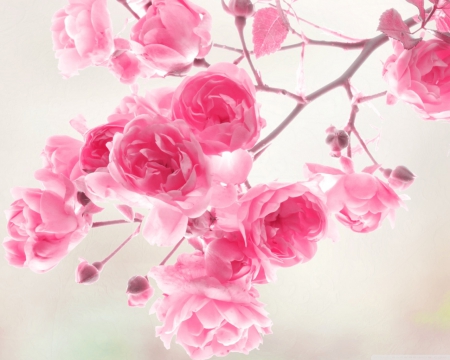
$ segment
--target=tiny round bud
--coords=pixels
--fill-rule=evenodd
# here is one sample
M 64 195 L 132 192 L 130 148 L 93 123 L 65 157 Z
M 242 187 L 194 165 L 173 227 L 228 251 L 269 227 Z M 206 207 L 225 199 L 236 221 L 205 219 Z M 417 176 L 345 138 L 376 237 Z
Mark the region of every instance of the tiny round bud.
M 144 307 L 148 301 L 152 296 L 154 292 L 153 288 L 149 284 L 147 277 L 142 276 L 138 275 L 133 277 L 129 279 L 126 293 L 128 294 L 128 305 L 132 307 Z
M 224 0 L 222 0 L 222 5 L 225 11 L 230 14 L 236 17 L 242 17 L 246 18 L 252 16 L 254 12 L 254 8 L 253 4 L 251 0 L 230 0 L 228 6 L 225 4 Z
M 413 182 L 416 176 L 407 168 L 404 166 L 397 166 L 390 174 L 388 180 L 388 181 L 392 188 L 393 188 L 397 190 L 404 190 L 408 188 Z
M 91 202 L 91 201 L 86 195 L 84 192 L 77 192 L 77 199 L 80 204 L 84 206 L 85 206 Z
M 331 148 L 331 152 L 330 155 L 334 157 L 341 157 L 341 150 L 345 149 L 348 145 L 349 141 L 349 137 L 346 131 L 337 129 L 333 126 L 330 126 L 326 131 L 328 134 L 325 141 Z
M 79 258 L 80 262 L 76 270 L 76 282 L 82 284 L 91 284 L 97 281 L 99 277 L 99 269 L 96 267 L 90 264 L 85 260 Z

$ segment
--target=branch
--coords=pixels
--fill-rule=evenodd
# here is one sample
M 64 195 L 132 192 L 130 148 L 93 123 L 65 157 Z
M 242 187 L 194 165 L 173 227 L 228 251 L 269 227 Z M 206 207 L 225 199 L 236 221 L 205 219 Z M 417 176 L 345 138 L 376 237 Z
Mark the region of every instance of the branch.
M 367 40 L 362 50 L 358 56 L 342 75 L 316 91 L 305 97 L 306 103 L 302 104 L 298 103 L 288 116 L 268 135 L 254 146 L 250 151 L 250 153 L 255 154 L 260 150 L 269 145 L 295 118 L 305 107 L 309 103 L 332 90 L 340 86 L 345 86 L 349 80 L 376 49 L 388 41 L 389 38 L 384 34 L 381 34 L 371 39 Z M 412 17 L 404 22 L 410 27 L 416 23 Z

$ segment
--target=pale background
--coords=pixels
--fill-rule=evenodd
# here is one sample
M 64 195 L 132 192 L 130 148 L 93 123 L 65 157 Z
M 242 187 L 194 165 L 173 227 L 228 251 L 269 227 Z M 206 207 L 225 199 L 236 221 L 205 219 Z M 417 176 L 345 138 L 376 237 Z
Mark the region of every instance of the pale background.
M 382 98 L 372 102 L 382 117 L 366 106 L 362 106 L 357 121 L 360 131 L 366 139 L 375 136 L 380 128 L 382 133 L 378 151 L 371 145 L 377 159 L 386 167 L 405 165 L 418 175 L 415 185 L 407 191 L 409 211 L 399 210 L 394 230 L 386 223 L 376 232 L 366 235 L 355 234 L 341 228 L 341 242 L 322 241 L 315 259 L 306 264 L 280 271 L 278 282 L 258 288 L 274 323 L 273 334 L 265 337 L 263 345 L 249 355 L 231 354 L 227 359 L 368 359 L 374 354 L 450 354 L 450 159 L 447 155 L 450 148 L 450 124 L 424 122 L 407 105 L 400 103 L 393 107 L 386 106 Z M 128 278 L 137 274 L 144 274 L 164 257 L 168 250 L 149 246 L 142 237 L 135 238 L 105 267 L 99 282 L 91 286 L 77 285 L 73 279 L 79 256 L 92 262 L 102 259 L 132 231 L 132 225 L 118 225 L 114 227 L 94 229 L 82 243 L 52 271 L 40 276 L 27 269 L 12 268 L 0 257 L 0 360 L 12 360 L 189 359 L 182 348 L 174 343 L 167 352 L 153 330 L 158 321 L 147 309 L 127 308 L 125 291 Z M 47 137 L 58 134 L 78 135 L 67 122 L 81 112 L 87 119 L 91 127 L 102 123 L 129 90 L 103 68 L 89 68 L 70 80 L 62 80 L 51 48 L 50 21 L 53 13 L 66 4 L 61 0 L 0 0 L 0 101 L 1 105 L 0 158 L 2 173 L 0 178 L 1 208 L 6 209 L 12 201 L 9 189 L 15 186 L 39 186 L 32 173 L 41 166 L 40 152 Z M 341 128 L 348 120 L 349 107 L 344 91 L 338 89 L 318 100 L 306 109 L 255 165 L 249 181 L 254 184 L 275 179 L 294 181 L 303 179 L 302 168 L 305 161 L 336 165 L 336 161 L 328 156 L 324 131 L 331 123 Z M 361 38 L 374 36 L 380 14 L 394 5 L 405 18 L 415 14 L 415 8 L 405 1 L 316 0 L 300 2 L 299 8 L 301 16 L 352 36 Z M 310 47 L 306 53 L 306 84 L 307 94 L 338 76 L 356 56 L 357 52 L 338 49 Z M 267 83 L 294 90 L 299 52 L 295 49 L 256 61 Z M 389 55 L 391 47 L 387 43 L 372 56 L 354 78 L 354 84 L 367 95 L 385 90 L 385 85 L 380 76 L 382 61 Z M 232 27 L 233 19 L 223 13 L 218 0 L 196 1 L 212 13 L 214 21 L 213 38 L 218 43 L 238 46 L 237 36 Z M 265 134 L 283 119 L 294 105 L 292 101 L 276 95 L 258 94 L 263 114 L 268 123 Z M 122 28 L 127 13 L 115 1 L 109 0 L 116 33 Z M 224 58 L 231 61 L 236 55 L 215 48 L 207 58 L 212 63 Z M 141 91 L 162 85 L 161 80 L 140 81 Z M 301 27 L 312 38 L 333 39 L 306 26 Z M 118 214 L 111 209 L 100 215 L 99 219 L 119 218 Z M 358 155 L 358 166 L 369 165 L 367 157 Z M 1 237 L 6 235 L 6 222 L 3 217 L 0 228 Z M 180 79 L 171 78 L 162 83 L 176 85 Z M 287 44 L 297 40 L 289 37 Z

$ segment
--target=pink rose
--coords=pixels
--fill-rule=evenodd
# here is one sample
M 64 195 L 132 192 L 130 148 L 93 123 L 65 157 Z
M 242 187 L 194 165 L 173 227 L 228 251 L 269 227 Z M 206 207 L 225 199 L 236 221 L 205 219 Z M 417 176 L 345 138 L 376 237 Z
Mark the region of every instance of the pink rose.
M 155 70 L 150 68 L 143 63 L 133 51 L 130 43 L 128 40 L 121 38 L 116 38 L 114 41 L 114 51 L 106 65 L 113 74 L 124 84 L 133 84 L 138 76 L 147 77 L 151 77 L 155 75 Z
M 99 168 L 104 168 L 108 166 L 109 160 L 109 154 L 110 152 L 107 146 L 108 143 L 112 142 L 115 133 L 122 133 L 125 126 L 128 122 L 128 120 L 118 120 L 88 130 L 85 134 L 85 143 L 81 149 L 79 158 L 81 169 L 85 172 L 90 173 L 95 171 Z
M 202 58 L 208 53 L 211 46 L 211 17 L 207 11 L 187 0 L 155 0 L 148 9 L 146 14 L 131 28 L 131 39 L 142 45 L 141 54 L 144 60 L 151 67 L 157 70 L 160 75 L 182 73 L 189 69 L 195 58 Z
M 315 255 L 317 248 L 317 241 L 329 236 L 328 211 L 325 206 L 325 197 L 318 187 L 308 183 L 274 183 L 262 184 L 253 187 L 239 199 L 237 204 L 226 209 L 217 209 L 216 215 L 218 227 L 228 231 L 240 230 L 244 238 L 247 256 L 259 260 L 269 281 L 275 280 L 275 267 L 287 267 L 310 260 Z
M 7 213 L 9 237 L 6 238 L 3 244 L 6 250 L 6 258 L 11 265 L 30 268 L 33 272 L 42 273 L 48 271 L 59 263 L 86 235 L 92 224 L 92 213 L 99 210 L 90 202 L 85 208 L 77 200 L 77 194 L 74 186 L 65 176 L 54 174 L 47 170 L 43 169 L 36 172 L 36 178 L 44 183 L 45 190 L 29 188 L 15 188 L 11 190 L 16 199 L 11 205 Z
M 311 174 L 322 174 L 329 179 L 324 183 L 328 188 L 326 192 L 328 208 L 342 224 L 354 231 L 364 233 L 372 231 L 378 228 L 387 216 L 393 222 L 395 215 L 395 210 L 401 206 L 402 202 L 398 195 L 386 184 L 372 174 L 380 167 L 379 165 L 366 168 L 360 173 L 355 173 L 353 169 L 353 162 L 349 158 L 342 156 L 341 159 L 345 172 L 338 169 L 328 167 L 315 164 L 306 164 L 306 169 Z
M 178 344 L 184 347 L 191 358 L 195 360 L 209 359 L 213 356 L 224 356 L 231 352 L 238 352 L 247 354 L 262 343 L 262 335 L 270 333 L 271 322 L 263 308 L 263 304 L 257 301 L 258 294 L 256 290 L 244 281 L 239 281 L 222 283 L 213 277 L 207 276 L 203 255 L 199 252 L 192 254 L 183 254 L 179 256 L 175 265 L 171 266 L 158 266 L 153 268 L 148 275 L 155 279 L 164 294 L 164 298 L 160 298 L 152 305 L 151 312 L 155 312 L 159 320 L 163 322 L 162 326 L 156 328 L 156 333 L 162 340 L 168 349 L 172 338 L 176 334 Z
M 69 0 L 69 5 L 55 13 L 52 20 L 52 27 L 53 47 L 56 56 L 59 60 L 58 67 L 64 77 L 69 77 L 78 74 L 78 70 L 85 68 L 91 65 L 99 65 L 107 60 L 112 53 L 113 49 L 112 24 L 110 19 L 106 0 Z
M 210 165 L 200 146 L 190 131 L 188 126 L 181 120 L 166 122 L 159 116 L 147 116 L 141 115 L 126 125 L 123 134 L 117 133 L 114 136 L 108 169 L 112 177 L 125 188 L 142 196 L 154 197 L 178 208 L 187 216 L 194 217 L 201 215 L 209 204 L 211 184 Z
M 145 96 L 141 96 L 137 94 L 137 88 L 131 96 L 127 96 L 123 98 L 113 115 L 109 116 L 108 121 L 110 122 L 125 118 L 131 120 L 140 115 L 158 114 L 165 118 L 171 118 L 171 105 L 174 89 L 170 87 L 165 87 L 161 88 L 157 88 L 146 92 Z
M 394 41 L 394 54 L 387 59 L 384 65 L 383 76 L 388 84 L 390 94 L 412 105 L 415 110 L 426 120 L 450 120 L 450 88 L 446 85 L 449 74 L 450 54 L 450 44 L 438 39 L 425 40 L 419 42 L 417 46 L 410 50 L 405 50 L 400 42 Z
M 207 70 L 185 79 L 176 90 L 173 97 L 173 118 L 185 120 L 192 129 L 207 154 L 215 154 L 225 151 L 233 151 L 237 149 L 249 149 L 255 144 L 259 137 L 260 131 L 265 126 L 265 122 L 259 115 L 259 106 L 256 102 L 256 91 L 251 79 L 245 71 L 232 64 L 226 63 L 220 63 L 212 66 Z
M 47 139 L 42 155 L 44 162 L 44 168 L 47 169 L 56 174 L 61 174 L 69 179 L 73 180 L 82 175 L 78 163 L 80 150 L 83 144 L 82 142 L 69 136 L 62 135 L 60 136 L 52 136 Z

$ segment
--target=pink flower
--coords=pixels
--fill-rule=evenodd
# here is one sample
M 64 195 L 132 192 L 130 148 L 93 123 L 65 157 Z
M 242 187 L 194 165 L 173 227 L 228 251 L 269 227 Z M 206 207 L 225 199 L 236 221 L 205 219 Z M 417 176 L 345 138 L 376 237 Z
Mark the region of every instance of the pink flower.
M 69 0 L 69 5 L 55 13 L 52 20 L 52 27 L 53 47 L 56 56 L 59 60 L 58 67 L 64 77 L 70 77 L 78 74 L 78 70 L 85 68 L 91 65 L 99 65 L 107 60 L 110 56 L 113 50 L 112 27 L 106 0 Z
M 315 255 L 317 248 L 317 241 L 331 235 L 327 218 L 328 212 L 325 206 L 325 197 L 318 187 L 311 183 L 274 183 L 262 184 L 253 187 L 239 199 L 237 204 L 225 209 L 216 209 L 217 226 L 227 231 L 240 230 L 245 242 L 247 256 L 259 260 L 269 282 L 275 279 L 275 268 L 280 267 L 287 267 L 310 260 Z
M 210 166 L 208 160 L 203 153 L 201 147 L 191 133 L 188 127 L 183 121 L 179 120 L 167 123 L 163 118 L 156 116 L 140 116 L 126 125 L 123 134 L 115 133 L 108 168 L 112 177 L 125 188 L 142 196 L 154 197 L 178 208 L 187 216 L 194 217 L 202 215 L 209 203 L 211 183 Z
M 27 267 L 38 273 L 46 272 L 58 264 L 86 235 L 92 223 L 92 213 L 98 211 L 97 207 L 91 203 L 85 207 L 78 203 L 75 187 L 65 176 L 52 173 L 44 168 L 36 173 L 36 178 L 44 183 L 45 190 L 29 188 L 15 188 L 11 190 L 16 199 L 11 205 L 7 213 L 9 237 L 6 238 L 3 244 L 6 250 L 6 258 L 10 264 L 19 267 Z
M 81 149 L 79 159 L 81 168 L 85 172 L 90 173 L 95 171 L 99 168 L 104 168 L 108 166 L 109 160 L 109 154 L 110 152 L 107 146 L 108 143 L 112 142 L 115 133 L 122 133 L 125 126 L 128 122 L 128 120 L 118 120 L 88 130 L 85 134 L 85 143 Z
M 46 144 L 43 150 L 42 155 L 44 162 L 44 168 L 49 170 L 54 173 L 63 175 L 69 179 L 73 180 L 82 175 L 78 163 L 80 150 L 83 144 L 82 142 L 69 136 L 62 135 L 60 136 L 51 136 L 46 140 Z
M 394 42 L 394 54 L 389 57 L 384 64 L 383 77 L 388 84 L 391 97 L 389 101 L 392 101 L 392 95 L 396 98 L 400 99 L 412 105 L 415 110 L 426 120 L 450 120 L 450 89 L 447 85 L 447 79 L 450 75 L 450 44 L 438 39 L 426 40 L 420 42 L 412 50 L 405 50 L 400 42 Z
M 90 264 L 85 260 L 80 258 L 79 260 L 80 262 L 76 270 L 75 277 L 75 281 L 80 284 L 88 285 L 96 282 L 99 278 L 103 265 L 99 262 L 94 263 Z
M 129 279 L 126 293 L 128 294 L 128 305 L 131 307 L 144 307 L 148 301 L 152 296 L 154 292 L 153 288 L 150 285 L 147 278 L 142 276 L 134 276 Z
M 187 0 L 155 0 L 148 9 L 146 15 L 141 18 L 131 30 L 131 39 L 142 45 L 141 55 L 149 66 L 157 70 L 160 75 L 182 73 L 189 69 L 195 58 L 202 58 L 208 53 L 211 46 L 211 17 L 207 11 Z
M 161 338 L 166 348 L 169 348 L 172 337 L 176 335 L 178 343 L 183 346 L 191 358 L 195 360 L 209 359 L 213 356 L 224 356 L 231 352 L 238 352 L 247 354 L 262 343 L 261 335 L 270 333 L 271 322 L 261 303 L 256 300 L 258 294 L 256 290 L 244 281 L 239 281 L 222 283 L 213 277 L 207 276 L 203 255 L 199 252 L 192 254 L 183 254 L 179 256 L 176 264 L 172 266 L 157 266 L 150 271 L 149 276 L 153 277 L 164 294 L 164 298 L 159 298 L 152 306 L 151 312 L 155 312 L 158 318 L 164 324 L 156 329 L 157 336 Z
M 353 164 L 350 158 L 342 156 L 341 159 L 345 172 L 338 169 L 328 167 L 315 164 L 306 164 L 307 171 L 311 174 L 322 174 L 328 179 L 320 184 L 328 187 L 326 192 L 328 208 L 342 224 L 354 231 L 364 233 L 372 231 L 378 228 L 381 224 L 383 220 L 387 217 L 393 222 L 395 215 L 395 210 L 403 204 L 398 195 L 386 184 L 372 174 L 380 167 L 379 165 L 366 168 L 360 173 L 355 173 L 353 169 Z
M 109 62 L 106 65 L 113 74 L 124 84 L 133 84 L 138 76 L 147 77 L 151 77 L 155 75 L 155 70 L 146 66 L 132 50 L 130 42 L 128 40 L 121 38 L 116 38 L 114 41 L 114 51 L 110 58 Z
M 249 149 L 255 144 L 259 137 L 261 129 L 265 126 L 265 122 L 259 115 L 259 106 L 256 102 L 256 91 L 251 79 L 245 71 L 232 64 L 226 63 L 220 63 L 212 66 L 205 71 L 184 79 L 175 92 L 173 98 L 173 118 L 178 119 L 183 119 L 189 124 L 207 154 L 215 154 L 225 151 L 233 151 L 237 149 Z

